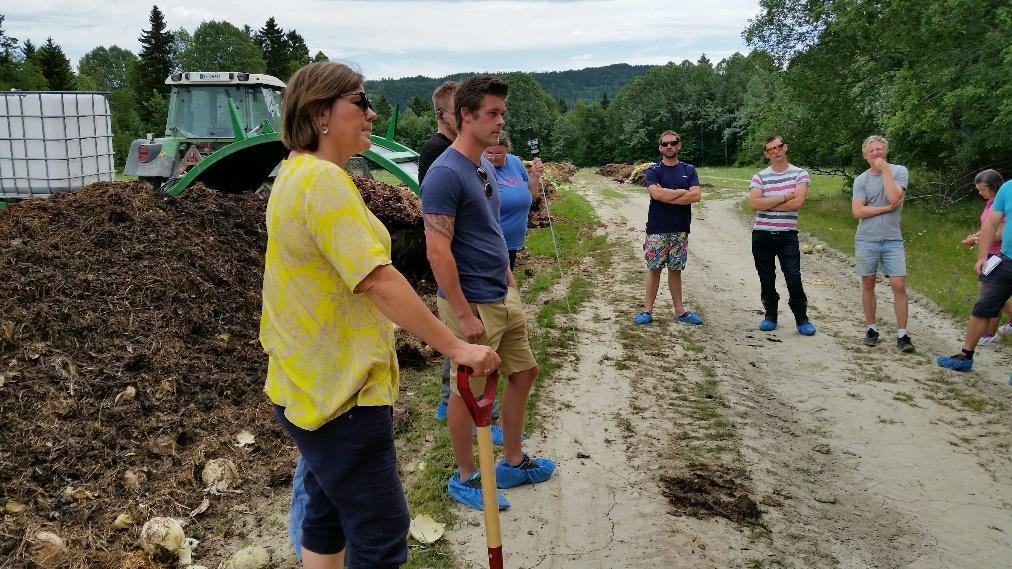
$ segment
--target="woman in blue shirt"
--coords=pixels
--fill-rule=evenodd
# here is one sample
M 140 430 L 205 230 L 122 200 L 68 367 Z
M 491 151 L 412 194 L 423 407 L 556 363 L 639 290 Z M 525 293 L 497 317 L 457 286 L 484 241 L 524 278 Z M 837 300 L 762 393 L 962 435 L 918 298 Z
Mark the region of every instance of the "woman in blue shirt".
M 498 143 L 486 149 L 485 156 L 495 167 L 495 173 L 500 194 L 500 222 L 509 253 L 510 269 L 514 269 L 517 251 L 524 247 L 529 213 L 533 198 L 539 188 L 544 166 L 539 157 L 533 160 L 529 175 L 520 158 L 511 153 L 511 144 L 505 131 L 501 131 Z

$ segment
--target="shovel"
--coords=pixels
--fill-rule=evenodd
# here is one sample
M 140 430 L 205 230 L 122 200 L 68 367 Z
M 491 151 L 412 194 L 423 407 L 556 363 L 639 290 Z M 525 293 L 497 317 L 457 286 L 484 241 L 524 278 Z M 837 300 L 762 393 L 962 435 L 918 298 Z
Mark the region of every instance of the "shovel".
M 495 473 L 494 450 L 491 434 L 492 410 L 498 388 L 498 372 L 494 371 L 486 377 L 484 391 L 480 400 L 476 401 L 469 384 L 469 377 L 472 370 L 465 366 L 458 366 L 457 380 L 458 390 L 468 409 L 476 427 L 479 452 L 479 463 L 483 500 L 483 507 L 489 563 L 490 569 L 503 569 L 502 545 Z

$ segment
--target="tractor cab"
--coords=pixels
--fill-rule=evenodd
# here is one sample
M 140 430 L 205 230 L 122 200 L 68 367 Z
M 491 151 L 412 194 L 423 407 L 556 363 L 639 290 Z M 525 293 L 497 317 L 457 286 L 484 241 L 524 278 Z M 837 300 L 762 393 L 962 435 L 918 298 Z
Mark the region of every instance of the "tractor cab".
M 270 75 L 229 72 L 187 72 L 171 74 L 164 83 L 171 86 L 164 137 L 156 138 L 149 134 L 147 138 L 134 141 L 131 146 L 123 174 L 135 175 L 157 187 L 169 179 L 181 177 L 209 155 L 230 144 L 263 134 L 275 133 L 279 130 L 282 93 L 285 86 L 282 81 Z
M 278 165 L 288 152 L 280 139 L 280 116 L 284 83 L 277 78 L 267 75 L 232 72 L 188 72 L 172 74 L 166 81 L 171 90 L 164 137 L 154 138 L 151 134 L 132 143 L 123 173 L 136 176 L 164 192 L 174 196 L 192 184 L 199 182 L 222 191 L 235 192 L 254 191 L 269 184 Z M 418 153 L 393 141 L 396 122 L 396 110 L 386 137 L 373 135 L 371 148 L 361 154 L 359 173 L 371 178 L 371 167 L 386 170 L 413 191 L 418 194 L 417 167 Z
M 235 104 L 242 124 L 251 126 L 250 132 L 258 132 L 267 121 L 275 131 L 279 130 L 281 101 L 284 83 L 272 76 L 237 73 L 176 73 L 165 82 L 172 85 L 165 133 L 166 137 L 230 141 L 236 137 L 229 110 L 229 100 Z

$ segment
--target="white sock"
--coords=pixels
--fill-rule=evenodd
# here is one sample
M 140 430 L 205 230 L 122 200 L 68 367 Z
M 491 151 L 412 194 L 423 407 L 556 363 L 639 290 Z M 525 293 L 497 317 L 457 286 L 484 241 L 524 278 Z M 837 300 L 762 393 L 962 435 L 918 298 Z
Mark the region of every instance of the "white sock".
M 901 338 L 906 335 L 907 335 L 907 330 L 905 329 L 898 329 L 897 332 L 897 338 Z
M 877 325 L 873 324 L 871 324 L 867 327 L 871 330 L 877 333 L 878 331 Z

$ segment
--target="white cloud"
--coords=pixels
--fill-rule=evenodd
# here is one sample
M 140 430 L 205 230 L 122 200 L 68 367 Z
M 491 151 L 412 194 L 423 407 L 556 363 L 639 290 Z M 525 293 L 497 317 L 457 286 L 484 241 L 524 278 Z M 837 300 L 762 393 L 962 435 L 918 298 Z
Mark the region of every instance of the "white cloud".
M 712 60 L 744 48 L 740 35 L 748 19 L 758 12 L 758 0 L 686 0 L 662 3 L 645 0 L 619 0 L 539 2 L 512 0 L 490 2 L 410 1 L 289 0 L 282 5 L 231 0 L 211 2 L 188 0 L 158 0 L 157 5 L 165 12 L 168 29 L 186 28 L 192 32 L 203 20 L 224 20 L 258 29 L 272 15 L 284 29 L 295 29 L 304 37 L 312 53 L 322 51 L 334 58 L 359 58 L 370 77 L 446 73 L 497 67 L 498 55 L 525 53 L 540 60 L 557 54 L 556 69 L 564 69 L 569 62 L 593 60 L 584 56 L 590 48 L 601 57 L 614 56 L 605 63 L 628 62 L 638 47 L 663 46 L 668 53 L 687 53 L 693 61 L 704 51 Z M 40 44 L 51 35 L 74 62 L 93 47 L 117 45 L 138 53 L 141 30 L 148 27 L 150 4 L 113 0 L 44 0 L 4 7 L 5 29 L 10 35 Z M 662 63 L 675 57 L 657 53 L 651 63 Z M 425 53 L 424 61 L 415 55 Z

